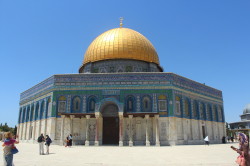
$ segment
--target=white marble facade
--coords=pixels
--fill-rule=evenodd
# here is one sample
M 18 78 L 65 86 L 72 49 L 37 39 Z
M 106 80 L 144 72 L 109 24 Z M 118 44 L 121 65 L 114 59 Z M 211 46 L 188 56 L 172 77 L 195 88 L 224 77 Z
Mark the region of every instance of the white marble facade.
M 124 117 L 123 120 L 122 140 L 124 146 L 128 146 L 131 138 L 134 145 L 147 145 L 146 136 L 150 144 L 150 145 L 155 145 L 156 143 L 157 132 L 159 139 L 160 145 L 167 145 L 190 144 L 203 144 L 203 139 L 202 126 L 204 126 L 205 134 L 208 135 L 211 143 L 220 143 L 223 136 L 225 136 L 225 128 L 224 123 L 220 122 L 215 122 L 198 120 L 194 120 L 172 117 L 159 117 L 157 121 L 155 117 L 148 117 L 148 119 L 144 117 L 132 117 L 130 127 L 130 120 L 128 117 Z M 78 145 L 84 145 L 86 140 L 86 135 L 88 133 L 89 145 L 94 145 L 96 140 L 96 117 L 90 118 L 87 126 L 87 121 L 86 117 L 79 118 L 71 117 L 64 117 L 64 125 L 62 125 L 63 118 L 50 118 L 46 120 L 41 120 L 33 122 L 21 123 L 18 127 L 18 133 L 21 141 L 27 142 L 31 142 L 35 143 L 40 133 L 48 134 L 52 139 L 54 144 L 62 144 L 63 142 L 69 134 L 73 134 L 73 144 Z M 99 145 L 102 145 L 102 140 L 103 120 L 100 116 L 98 123 L 98 137 Z M 146 134 L 146 124 L 148 131 Z M 156 125 L 158 125 L 158 129 L 156 129 Z M 45 128 L 45 122 L 47 125 Z

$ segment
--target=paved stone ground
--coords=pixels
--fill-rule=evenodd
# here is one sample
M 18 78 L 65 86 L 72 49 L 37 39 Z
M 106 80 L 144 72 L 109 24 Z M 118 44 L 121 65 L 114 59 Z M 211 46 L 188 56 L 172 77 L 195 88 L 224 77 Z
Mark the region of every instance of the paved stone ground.
M 238 146 L 238 143 L 230 144 L 217 144 L 208 146 L 202 145 L 190 145 L 172 146 L 153 147 L 135 146 L 136 147 L 101 146 L 97 147 L 93 146 L 88 147 L 82 146 L 74 146 L 71 148 L 66 148 L 62 146 L 55 145 L 51 145 L 50 155 L 38 155 L 38 144 L 19 143 L 17 146 L 19 153 L 14 156 L 14 162 L 15 166 L 167 166 L 205 166 L 236 166 L 235 161 L 238 155 L 230 147 L 231 145 Z M 0 165 L 2 165 L 3 161 L 2 155 L 3 151 L 1 149 L 0 156 L 1 156 Z

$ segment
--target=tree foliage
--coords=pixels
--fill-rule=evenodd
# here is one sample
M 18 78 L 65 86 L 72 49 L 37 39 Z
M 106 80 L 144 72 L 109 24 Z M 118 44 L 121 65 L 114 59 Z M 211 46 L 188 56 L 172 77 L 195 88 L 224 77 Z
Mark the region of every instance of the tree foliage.
M 9 127 L 7 123 L 4 124 L 4 126 L 1 122 L 0 124 L 0 131 L 4 132 L 8 132 L 9 131 L 14 134 L 17 134 L 13 131 L 15 131 L 16 125 L 15 128 Z

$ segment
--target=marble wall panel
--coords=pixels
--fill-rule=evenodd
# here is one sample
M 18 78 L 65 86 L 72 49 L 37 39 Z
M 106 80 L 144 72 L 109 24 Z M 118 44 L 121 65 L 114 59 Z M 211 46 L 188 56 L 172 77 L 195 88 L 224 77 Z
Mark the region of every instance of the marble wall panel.
M 143 119 L 141 118 L 136 118 L 136 125 L 135 123 L 136 127 L 135 126 L 136 130 L 135 128 L 136 134 L 136 138 L 134 138 L 138 141 L 142 141 L 143 139 L 142 134 L 142 130 L 143 124 L 142 123 Z
M 159 127 L 159 134 L 160 138 L 159 136 L 160 141 L 167 141 L 168 140 L 167 136 L 168 134 L 167 133 L 169 129 L 168 128 L 168 119 L 166 118 L 159 118 L 159 125 L 158 123 Z
M 44 131 L 45 129 L 45 120 L 41 120 L 41 128 L 40 132 L 42 132 L 39 134 L 43 133 L 41 134 L 45 135 Z
M 81 140 L 81 127 L 80 118 L 73 118 L 73 124 L 72 128 L 73 126 L 73 130 L 72 137 L 73 135 L 73 140 Z
M 35 136 L 35 140 L 39 137 L 41 133 L 39 133 L 39 121 L 36 121 L 36 129 Z
M 56 121 L 56 131 L 55 136 L 56 140 L 60 140 L 61 136 L 61 129 L 62 119 L 61 118 L 57 118 Z M 65 138 L 66 138 L 66 137 L 65 136 Z
M 183 132 L 183 128 L 182 119 L 178 118 L 176 119 L 177 133 L 177 139 L 179 140 L 183 140 L 184 138 Z
M 218 127 L 216 122 L 213 122 L 213 130 L 214 138 L 215 140 L 219 139 Z
M 70 124 L 71 120 L 70 118 L 65 118 L 64 127 L 64 134 L 63 138 L 67 139 L 65 138 L 70 134 L 71 134 L 70 128 Z
M 197 120 L 192 120 L 192 132 L 193 140 L 199 140 L 199 129 L 198 124 L 199 126 L 199 121 Z
M 95 118 L 91 118 L 90 120 L 89 118 L 89 130 L 88 128 L 89 132 L 89 140 L 91 141 L 95 141 L 95 137 L 96 123 L 96 119 Z

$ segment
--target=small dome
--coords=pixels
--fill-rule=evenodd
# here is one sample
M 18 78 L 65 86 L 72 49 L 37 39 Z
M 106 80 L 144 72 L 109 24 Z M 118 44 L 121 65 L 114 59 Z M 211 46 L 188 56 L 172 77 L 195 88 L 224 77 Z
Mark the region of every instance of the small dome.
M 250 103 L 246 105 L 243 111 L 243 114 L 250 114 Z
M 136 31 L 133 30 L 128 28 L 116 28 L 105 32 L 99 36 L 91 43 L 86 52 L 84 56 L 83 65 L 90 62 L 94 62 L 103 60 L 114 59 L 128 59 L 139 60 L 147 62 L 152 62 L 159 65 L 159 61 L 157 53 L 155 49 L 149 40 L 141 34 Z

